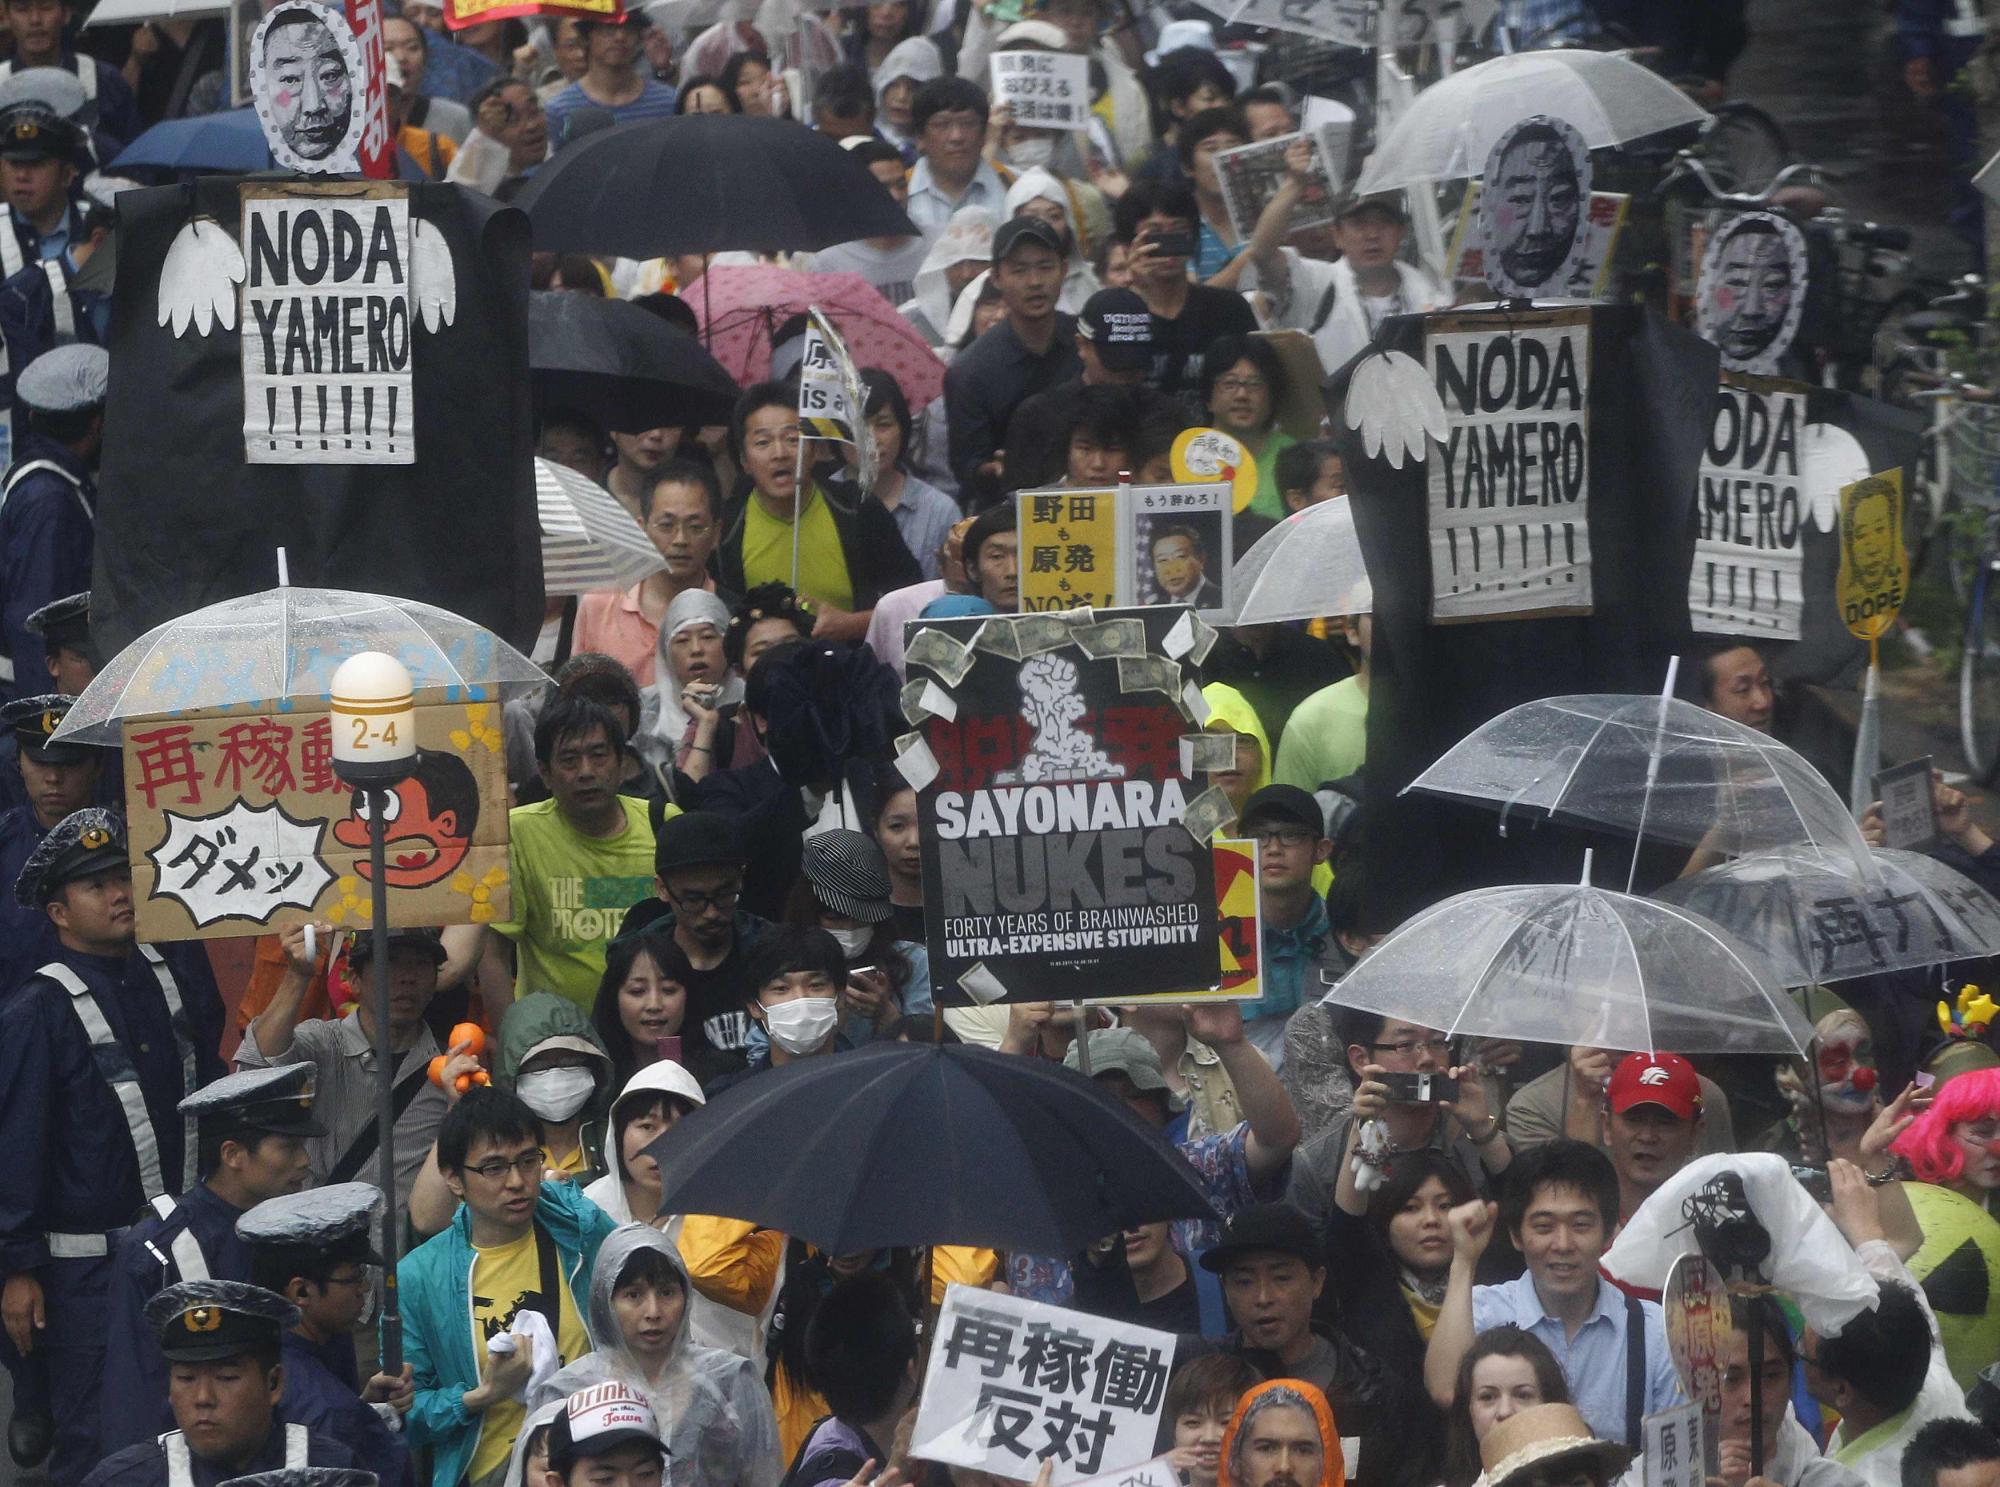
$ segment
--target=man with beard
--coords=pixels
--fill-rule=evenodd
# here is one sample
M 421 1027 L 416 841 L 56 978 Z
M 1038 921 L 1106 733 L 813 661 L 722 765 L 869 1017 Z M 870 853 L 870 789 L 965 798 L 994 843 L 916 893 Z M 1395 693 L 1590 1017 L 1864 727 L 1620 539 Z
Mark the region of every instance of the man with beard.
M 1293 1379 L 1276 1379 L 1260 1385 L 1243 1396 L 1225 1435 L 1223 1479 L 1235 1487 L 1341 1487 L 1345 1480 L 1340 1436 L 1324 1397 Z
M 1558 293 L 1563 287 L 1556 279 L 1570 253 L 1580 225 L 1584 197 L 1577 169 L 1564 139 L 1551 125 L 1535 124 L 1521 129 L 1508 145 L 1484 187 L 1497 195 L 1491 217 L 1494 250 L 1509 286 L 1526 293 L 1544 289 Z
M 1713 300 L 1713 338 L 1731 364 L 1747 364 L 1782 355 L 1786 348 L 1775 344 L 1786 325 L 1796 289 L 1795 270 L 1787 241 L 1773 223 L 1753 218 L 1736 224 L 1720 247 L 1713 271 L 1718 282 L 1705 288 Z
M 317 13 L 301 7 L 283 11 L 268 24 L 263 47 L 265 85 L 273 119 L 286 148 L 302 162 L 324 162 L 336 153 L 349 131 L 353 84 L 341 46 Z

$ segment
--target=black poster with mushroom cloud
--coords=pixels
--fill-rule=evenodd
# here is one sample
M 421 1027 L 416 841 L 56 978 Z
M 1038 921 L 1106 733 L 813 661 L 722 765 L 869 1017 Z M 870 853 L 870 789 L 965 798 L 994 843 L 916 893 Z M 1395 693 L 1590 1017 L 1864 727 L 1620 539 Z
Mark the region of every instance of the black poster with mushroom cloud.
M 92 608 L 95 640 L 110 655 L 153 625 L 214 601 L 274 586 L 276 548 L 286 548 L 293 582 L 415 598 L 463 614 L 525 649 L 540 627 L 544 602 L 532 474 L 532 414 L 527 359 L 528 224 L 523 214 L 456 186 L 262 176 L 250 181 L 223 179 L 123 193 Z

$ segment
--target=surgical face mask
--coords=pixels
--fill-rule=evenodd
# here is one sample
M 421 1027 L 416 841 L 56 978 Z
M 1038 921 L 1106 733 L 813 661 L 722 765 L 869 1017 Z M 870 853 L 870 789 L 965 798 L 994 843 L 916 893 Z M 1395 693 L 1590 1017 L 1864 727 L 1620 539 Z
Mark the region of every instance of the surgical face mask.
M 1055 141 L 1048 137 L 1030 137 L 1016 139 L 1008 148 L 1007 153 L 1011 164 L 1026 169 L 1047 166 L 1054 153 Z
M 590 1069 L 582 1067 L 563 1067 L 533 1072 L 519 1077 L 515 1093 L 541 1119 L 557 1123 L 566 1122 L 583 1108 L 595 1090 L 595 1079 Z
M 834 1030 L 838 1017 L 838 1002 L 833 997 L 804 997 L 781 1003 L 765 1009 L 767 1030 L 773 1045 L 793 1056 L 805 1056 L 819 1050 Z
M 840 946 L 846 959 L 851 963 L 858 957 L 865 953 L 873 938 L 874 932 L 872 926 L 859 926 L 852 928 L 827 930 Z

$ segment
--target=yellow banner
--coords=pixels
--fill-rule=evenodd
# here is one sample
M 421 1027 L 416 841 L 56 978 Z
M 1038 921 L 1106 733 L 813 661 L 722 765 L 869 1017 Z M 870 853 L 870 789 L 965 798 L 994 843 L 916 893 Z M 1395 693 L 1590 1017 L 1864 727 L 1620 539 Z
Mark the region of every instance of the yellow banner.
M 1839 512 L 1840 555 L 1836 591 L 1840 612 L 1847 628 L 1860 639 L 1875 640 L 1889 629 L 1906 598 L 1909 585 L 1909 559 L 1902 532 L 1903 508 L 1902 470 L 1897 468 L 1866 477 L 1841 489 Z
M 1022 612 L 1112 607 L 1116 604 L 1117 554 L 1116 491 L 1110 489 L 1025 491 L 1018 497 L 1020 595 Z

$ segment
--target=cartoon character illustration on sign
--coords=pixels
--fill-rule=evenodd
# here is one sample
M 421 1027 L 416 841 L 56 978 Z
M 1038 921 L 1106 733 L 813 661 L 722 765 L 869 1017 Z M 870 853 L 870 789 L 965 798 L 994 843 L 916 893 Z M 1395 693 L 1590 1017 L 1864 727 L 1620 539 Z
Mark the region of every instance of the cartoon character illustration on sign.
M 386 795 L 386 883 L 391 888 L 422 889 L 445 880 L 462 864 L 472 845 L 480 810 L 478 786 L 470 768 L 455 755 L 425 750 L 412 774 Z M 370 846 L 366 792 L 355 791 L 349 816 L 333 825 L 334 840 L 365 854 Z M 372 879 L 372 864 L 365 855 L 355 859 L 354 872 L 366 882 Z

